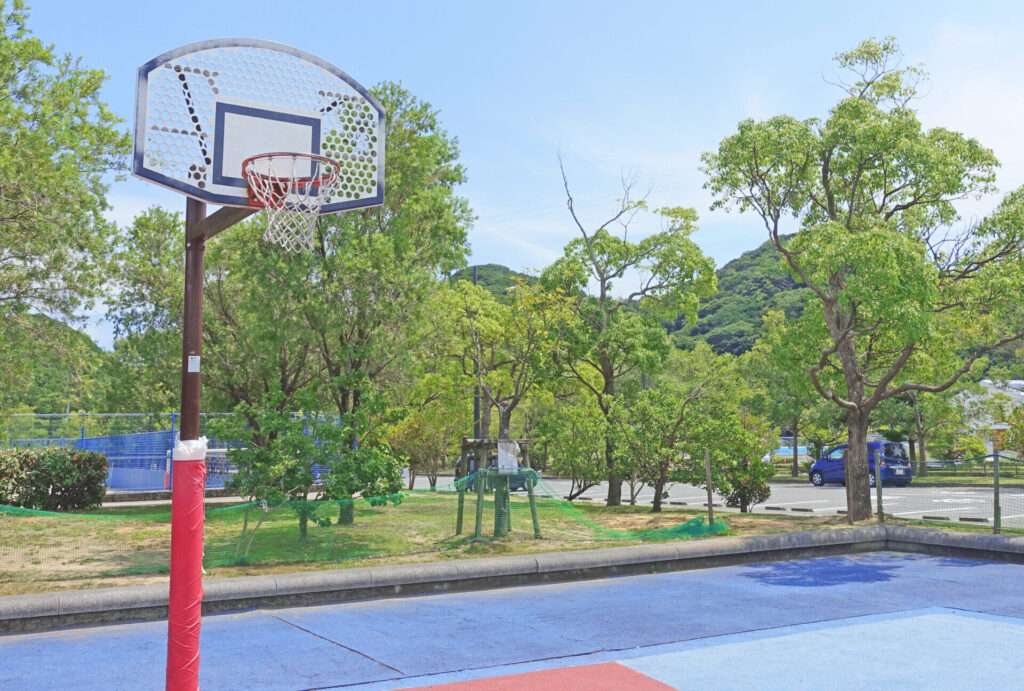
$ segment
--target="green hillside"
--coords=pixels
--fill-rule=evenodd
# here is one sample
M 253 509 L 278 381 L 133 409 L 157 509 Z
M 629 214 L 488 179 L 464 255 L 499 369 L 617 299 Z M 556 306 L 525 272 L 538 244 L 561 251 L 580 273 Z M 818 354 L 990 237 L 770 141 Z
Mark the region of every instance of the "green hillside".
M 702 300 L 697 323 L 691 326 L 681 319 L 666 325 L 676 346 L 686 349 L 692 348 L 699 340 L 705 341 L 717 351 L 739 354 L 751 348 L 760 333 L 763 314 L 770 310 L 781 310 L 790 318 L 799 317 L 807 290 L 789 274 L 771 243 L 767 242 L 756 249 L 745 253 L 717 270 L 718 293 Z
M 495 264 L 477 265 L 477 284 L 481 287 L 485 288 L 500 300 L 507 289 L 513 285 L 513 279 L 518 278 L 530 282 L 535 279 L 525 274 L 514 271 L 504 266 Z M 453 280 L 473 281 L 473 266 L 457 271 L 453 276 Z
M 763 315 L 770 310 L 781 310 L 791 319 L 800 315 L 807 292 L 789 273 L 774 248 L 767 242 L 756 249 L 745 253 L 717 270 L 718 293 L 702 300 L 697 323 L 691 327 L 681 318 L 665 325 L 677 347 L 690 350 L 699 340 L 707 341 L 717 352 L 742 353 L 752 346 L 760 334 Z M 496 263 L 477 266 L 478 283 L 500 299 L 515 277 L 531 280 L 529 276 L 516 272 Z M 473 271 L 471 267 L 458 271 L 454 278 L 471 281 Z

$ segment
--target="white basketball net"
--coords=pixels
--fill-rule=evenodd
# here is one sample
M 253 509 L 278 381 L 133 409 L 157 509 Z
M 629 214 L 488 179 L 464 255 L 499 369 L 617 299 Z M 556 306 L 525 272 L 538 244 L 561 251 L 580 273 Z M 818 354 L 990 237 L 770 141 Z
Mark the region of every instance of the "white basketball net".
M 244 173 L 249 185 L 249 197 L 252 204 L 265 207 L 267 224 L 263 239 L 281 246 L 290 251 L 312 251 L 317 221 L 321 208 L 339 179 L 339 165 L 329 159 L 309 154 L 275 153 L 250 158 L 243 165 Z

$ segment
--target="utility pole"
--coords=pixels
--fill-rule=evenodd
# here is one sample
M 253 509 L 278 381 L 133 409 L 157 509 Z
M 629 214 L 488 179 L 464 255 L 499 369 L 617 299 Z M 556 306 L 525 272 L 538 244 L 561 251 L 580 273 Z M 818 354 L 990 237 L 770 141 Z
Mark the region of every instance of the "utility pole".
M 474 402 L 474 438 L 478 439 L 482 438 L 481 432 L 480 421 L 481 412 L 480 407 L 480 388 L 478 383 L 475 387 Z M 478 280 L 478 265 L 473 265 L 473 283 L 476 287 Z M 475 374 L 479 377 L 479 363 L 477 361 Z M 478 470 L 480 466 L 478 461 Z

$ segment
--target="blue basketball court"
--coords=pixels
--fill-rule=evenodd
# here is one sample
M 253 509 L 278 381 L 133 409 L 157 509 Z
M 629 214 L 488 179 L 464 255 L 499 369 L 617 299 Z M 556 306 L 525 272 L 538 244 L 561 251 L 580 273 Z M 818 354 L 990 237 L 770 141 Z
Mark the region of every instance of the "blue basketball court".
M 203 621 L 201 683 L 207 689 L 299 689 L 352 687 L 374 689 L 446 686 L 456 689 L 684 688 L 749 689 L 808 688 L 1015 688 L 1024 675 L 1024 565 L 889 552 L 873 553 L 534 586 L 285 609 L 270 609 L 206 616 Z M 163 687 L 167 622 L 149 622 L 0 637 L 0 689 L 158 689 Z

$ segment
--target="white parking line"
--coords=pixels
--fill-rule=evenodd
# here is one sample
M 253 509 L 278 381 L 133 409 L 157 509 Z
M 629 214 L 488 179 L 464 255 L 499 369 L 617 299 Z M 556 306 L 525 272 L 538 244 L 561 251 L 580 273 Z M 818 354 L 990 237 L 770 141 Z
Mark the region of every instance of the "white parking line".
M 775 506 L 783 506 L 799 504 L 826 503 L 834 503 L 830 500 L 809 500 L 807 501 L 785 502 L 786 503 L 773 502 L 772 505 Z

